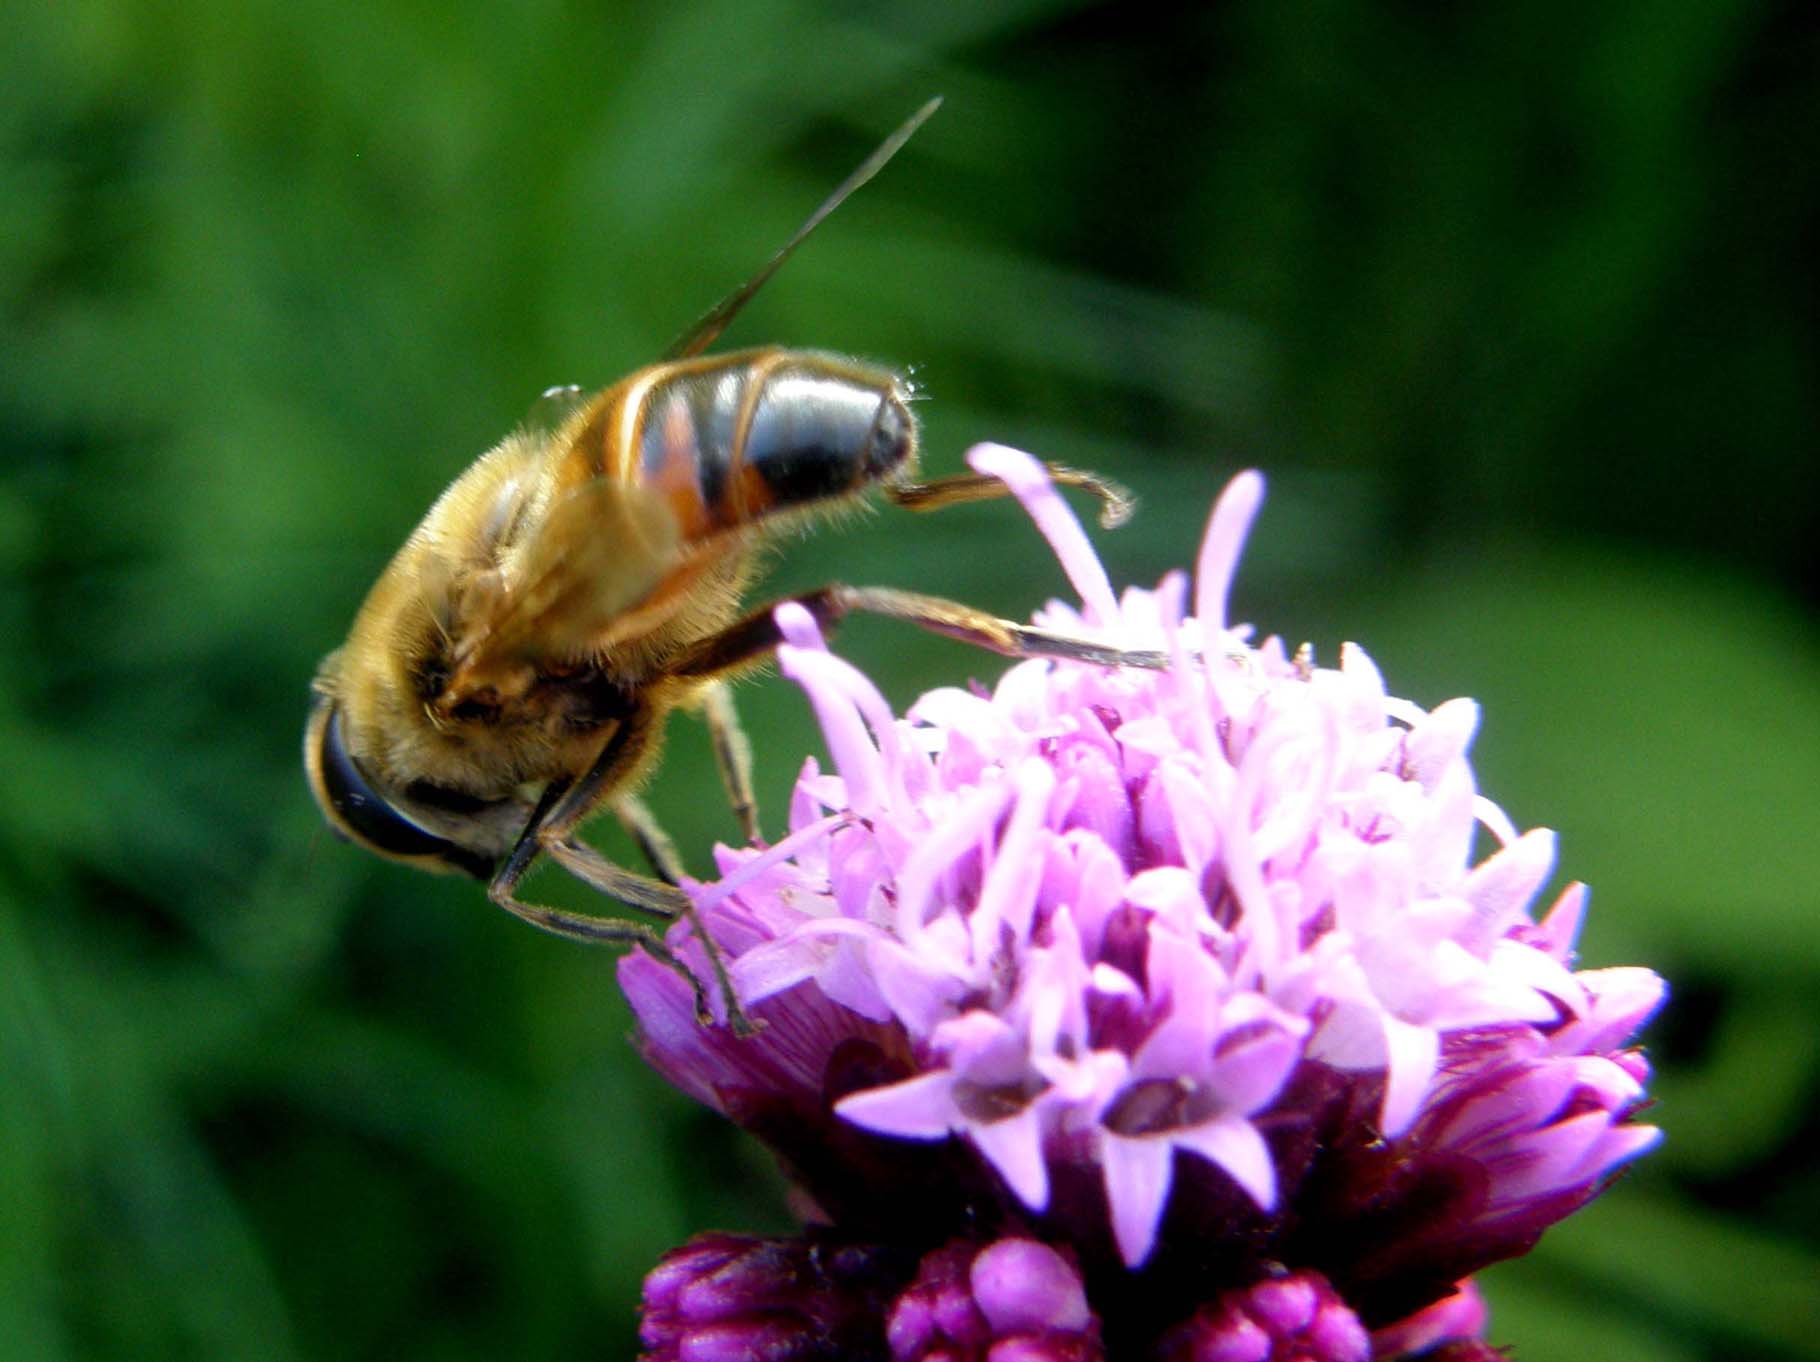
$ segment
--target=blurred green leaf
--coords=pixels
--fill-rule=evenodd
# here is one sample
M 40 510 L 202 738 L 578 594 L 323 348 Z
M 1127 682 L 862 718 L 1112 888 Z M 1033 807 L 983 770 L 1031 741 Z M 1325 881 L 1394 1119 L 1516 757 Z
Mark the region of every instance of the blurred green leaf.
M 1735 1221 L 1627 1189 L 1607 1197 L 1596 1209 L 1557 1228 L 1531 1258 L 1490 1273 L 1489 1289 L 1496 1312 L 1506 1291 L 1548 1293 L 1550 1307 L 1571 1313 L 1550 1320 L 1535 1299 L 1507 1336 L 1520 1344 L 1527 1332 L 1537 1349 L 1560 1355 L 1607 1334 L 1618 1355 L 1631 1355 L 1608 1325 L 1581 1337 L 1575 1315 L 1582 1311 L 1612 1323 L 1623 1318 L 1646 1340 L 1655 1340 L 1676 1355 L 1779 1357 L 1811 1356 L 1813 1320 L 1820 1317 L 1820 1257 L 1800 1247 L 1755 1234 Z

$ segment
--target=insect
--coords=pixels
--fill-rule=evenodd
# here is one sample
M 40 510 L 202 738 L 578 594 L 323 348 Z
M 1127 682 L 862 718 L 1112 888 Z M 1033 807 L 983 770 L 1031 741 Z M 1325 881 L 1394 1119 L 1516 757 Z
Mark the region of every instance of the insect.
M 826 353 L 771 347 L 704 355 L 732 319 L 819 223 L 884 165 L 940 103 L 933 100 L 884 141 L 753 277 L 709 312 L 658 361 L 585 400 L 572 388 L 545 394 L 566 411 L 550 429 L 521 428 L 480 458 L 440 496 L 370 590 L 345 643 L 320 664 L 303 750 L 308 783 L 331 829 L 381 856 L 432 870 L 462 872 L 486 882 L 492 902 L 539 928 L 577 940 L 638 945 L 688 978 L 702 1018 L 712 1017 L 706 986 L 646 923 L 538 906 L 516 896 L 521 878 L 544 855 L 610 899 L 663 920 L 693 913 L 674 850 L 636 793 L 656 759 L 666 716 L 679 707 L 702 711 L 741 833 L 760 841 L 749 754 L 726 682 L 764 661 L 780 641 L 772 606 L 741 613 L 759 547 L 773 535 L 874 490 L 917 512 L 1007 494 L 1001 482 L 975 474 L 916 480 L 917 433 L 905 380 L 897 373 Z M 826 627 L 852 611 L 877 612 L 1011 656 L 1055 655 L 1108 664 L 1160 665 L 1161 659 L 1014 624 L 952 601 L 899 590 L 834 584 L 796 598 Z M 606 808 L 621 818 L 652 864 L 653 876 L 621 868 L 578 837 L 583 820 Z M 1088 473 L 1055 468 L 1056 479 L 1098 495 L 1106 524 L 1122 519 L 1130 504 L 1118 488 Z M 733 1027 L 749 1030 L 713 941 L 695 924 Z

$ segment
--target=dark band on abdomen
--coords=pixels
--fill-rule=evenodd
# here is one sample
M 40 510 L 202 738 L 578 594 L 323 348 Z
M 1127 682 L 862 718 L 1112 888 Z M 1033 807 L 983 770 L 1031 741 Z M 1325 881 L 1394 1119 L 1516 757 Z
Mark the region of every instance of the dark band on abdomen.
M 687 486 L 699 494 L 701 511 L 712 525 L 724 528 L 753 522 L 768 514 L 847 495 L 879 480 L 908 459 L 914 445 L 914 425 L 894 375 L 811 352 L 765 351 L 729 356 L 720 364 L 683 366 L 654 383 L 640 413 L 638 464 L 643 481 L 675 495 Z

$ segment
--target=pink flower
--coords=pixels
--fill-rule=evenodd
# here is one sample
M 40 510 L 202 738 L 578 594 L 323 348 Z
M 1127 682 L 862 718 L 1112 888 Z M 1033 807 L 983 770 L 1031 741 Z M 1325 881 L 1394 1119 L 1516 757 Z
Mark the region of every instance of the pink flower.
M 1372 1340 L 1356 1316 L 1317 1273 L 1301 1272 L 1259 1282 L 1245 1289 L 1225 1291 L 1163 1337 L 1159 1351 L 1162 1362 L 1275 1362 L 1279 1359 L 1294 1359 L 1298 1362 L 1371 1362 Z
M 1038 625 L 1172 658 L 1165 671 L 1035 660 L 1012 666 L 990 692 L 942 688 L 898 718 L 863 674 L 827 651 L 806 611 L 780 609 L 780 667 L 812 700 L 835 770 L 808 759 L 794 792 L 789 837 L 767 850 L 721 850 L 722 881 L 692 891 L 764 1033 L 750 1040 L 695 1026 L 682 981 L 638 954 L 620 968 L 654 1066 L 773 1145 L 818 1213 L 844 1234 L 928 1250 L 957 1236 L 1020 1234 L 1068 1248 L 1082 1266 L 1090 1300 L 1117 1281 L 1149 1304 L 1143 1319 L 1101 1319 L 1108 1343 L 1158 1336 L 1227 1290 L 1246 1290 L 1284 1266 L 1318 1272 L 1366 1329 L 1381 1330 L 1443 1298 L 1485 1263 L 1520 1252 L 1658 1138 L 1636 1122 L 1647 1068 L 1624 1044 L 1661 1001 L 1662 982 L 1647 970 L 1572 970 L 1585 889 L 1571 885 L 1538 923 L 1529 908 L 1555 867 L 1553 833 L 1518 830 L 1477 788 L 1467 754 L 1479 713 L 1467 699 L 1427 708 L 1393 697 L 1364 651 L 1348 644 L 1331 670 L 1226 621 L 1228 588 L 1264 483 L 1244 473 L 1218 498 L 1190 594 L 1181 574 L 1117 598 L 1080 526 L 1033 459 L 987 445 L 970 462 L 1011 484 L 1063 563 L 1082 604 L 1047 606 Z
M 1055 1249 L 1028 1238 L 1005 1238 L 983 1248 L 963 1239 L 925 1255 L 914 1278 L 892 1307 L 884 1329 L 892 1362 L 1103 1362 L 1105 1356 L 1080 1278 L 1073 1264 Z
M 702 1236 L 667 1255 L 646 1279 L 640 1334 L 644 1357 L 652 1362 L 765 1362 L 818 1357 L 865 1357 L 879 1333 L 879 1317 L 889 1298 L 889 1288 L 898 1275 L 886 1251 L 822 1243 L 812 1238 L 779 1241 L 720 1234 Z

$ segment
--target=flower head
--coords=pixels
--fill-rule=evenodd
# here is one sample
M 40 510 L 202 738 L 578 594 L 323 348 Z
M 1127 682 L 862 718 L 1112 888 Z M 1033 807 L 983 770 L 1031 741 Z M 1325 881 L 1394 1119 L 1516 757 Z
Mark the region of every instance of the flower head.
M 791 834 L 770 849 L 721 851 L 722 880 L 691 891 L 763 1033 L 751 1040 L 695 1026 L 681 981 L 639 955 L 621 965 L 650 1060 L 675 1082 L 770 1142 L 818 1213 L 846 1234 L 931 1247 L 959 1236 L 1017 1235 L 1069 1247 L 1087 1282 L 1147 1303 L 1141 1318 L 1104 1320 L 1109 1343 L 1209 1319 L 1220 1291 L 1248 1291 L 1286 1268 L 1316 1273 L 1365 1337 L 1450 1296 L 1479 1266 L 1524 1250 L 1545 1227 L 1587 1200 L 1658 1135 L 1636 1121 L 1647 1070 L 1623 1045 L 1660 1002 L 1662 982 L 1646 970 L 1573 971 L 1584 888 L 1571 885 L 1538 922 L 1529 907 L 1554 869 L 1554 835 L 1517 829 L 1477 788 L 1467 756 L 1479 710 L 1465 699 L 1427 709 L 1392 696 L 1364 650 L 1347 644 L 1335 669 L 1227 622 L 1227 592 L 1264 483 L 1244 473 L 1217 500 L 1191 593 L 1180 573 L 1117 598 L 1079 525 L 1033 459 L 987 445 L 970 462 L 1011 485 L 1057 553 L 1082 602 L 1039 612 L 1040 627 L 1170 659 L 1162 671 L 1035 658 L 1011 667 L 992 690 L 937 689 L 897 719 L 869 679 L 828 651 L 806 611 L 780 609 L 780 668 L 804 688 L 825 731 L 834 771 L 806 762 L 791 805 Z

